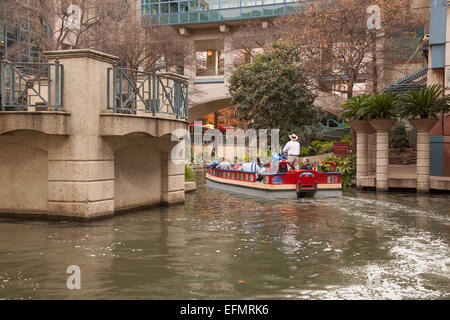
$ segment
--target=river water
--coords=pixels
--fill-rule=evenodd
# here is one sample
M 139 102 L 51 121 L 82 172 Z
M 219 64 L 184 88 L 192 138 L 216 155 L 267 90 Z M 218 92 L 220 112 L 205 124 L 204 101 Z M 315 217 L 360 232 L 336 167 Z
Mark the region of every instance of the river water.
M 279 201 L 253 199 L 245 196 L 222 193 L 205 187 L 203 172 L 197 173 L 198 191 L 187 195 L 185 204 L 164 208 L 157 208 L 88 223 L 74 222 L 26 221 L 0 218 L 0 299 L 450 299 L 450 194 L 419 195 L 412 193 L 347 192 L 339 199 L 310 199 Z M 66 268 L 71 265 L 79 266 L 81 273 L 81 290 L 68 290 Z

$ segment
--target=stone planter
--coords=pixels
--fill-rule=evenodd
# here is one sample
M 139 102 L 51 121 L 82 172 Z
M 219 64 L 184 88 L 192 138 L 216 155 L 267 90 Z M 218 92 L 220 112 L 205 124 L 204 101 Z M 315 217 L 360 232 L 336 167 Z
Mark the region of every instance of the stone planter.
M 415 119 L 409 120 L 416 129 L 417 139 L 417 162 L 416 169 L 417 181 L 416 190 L 419 192 L 429 192 L 430 184 L 429 174 L 430 170 L 430 131 L 440 119 L 428 118 Z
M 376 131 L 376 186 L 377 190 L 388 190 L 389 186 L 389 131 L 397 120 L 374 119 L 369 121 L 371 125 Z
M 354 121 L 349 121 L 350 126 L 357 132 L 362 132 L 369 133 L 374 131 L 374 130 L 369 121 L 370 120 L 352 120 Z

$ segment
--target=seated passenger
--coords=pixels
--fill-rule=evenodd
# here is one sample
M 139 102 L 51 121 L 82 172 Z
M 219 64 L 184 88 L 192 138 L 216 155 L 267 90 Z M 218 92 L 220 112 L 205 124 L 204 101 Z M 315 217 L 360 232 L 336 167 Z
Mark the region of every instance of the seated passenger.
M 256 178 L 255 176 L 256 181 L 262 181 L 257 179 L 261 179 L 261 169 L 259 165 L 255 163 L 243 163 L 241 167 L 237 170 L 241 171 L 246 172 L 256 173 Z
M 299 169 L 304 170 L 312 170 L 312 166 L 309 163 L 309 159 L 305 158 L 303 158 L 302 163 L 302 167 Z
M 222 162 L 218 165 L 217 165 L 216 169 L 225 170 L 231 170 L 232 168 L 231 164 L 229 162 L 225 161 Z

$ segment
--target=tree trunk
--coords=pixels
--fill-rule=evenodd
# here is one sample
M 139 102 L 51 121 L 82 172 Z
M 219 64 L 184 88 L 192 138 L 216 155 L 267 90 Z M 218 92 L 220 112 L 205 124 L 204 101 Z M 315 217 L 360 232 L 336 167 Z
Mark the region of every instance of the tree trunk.
M 377 93 L 378 83 L 378 75 L 377 58 L 376 45 L 377 47 L 376 37 L 373 32 L 372 34 L 371 32 L 372 44 L 372 93 Z

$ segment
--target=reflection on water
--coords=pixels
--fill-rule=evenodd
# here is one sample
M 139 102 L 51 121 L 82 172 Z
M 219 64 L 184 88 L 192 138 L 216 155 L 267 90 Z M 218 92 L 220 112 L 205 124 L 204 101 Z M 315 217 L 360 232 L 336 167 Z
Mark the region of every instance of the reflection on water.
M 203 175 L 198 171 L 199 191 L 188 195 L 185 205 L 149 210 L 90 223 L 18 221 L 4 218 L 0 220 L 0 298 L 7 299 L 221 299 L 450 299 L 449 249 L 450 231 L 450 195 L 423 196 L 412 193 L 350 193 L 339 199 L 271 201 L 224 193 L 205 188 Z M 81 290 L 67 290 L 65 269 L 70 265 L 78 265 L 81 269 Z

